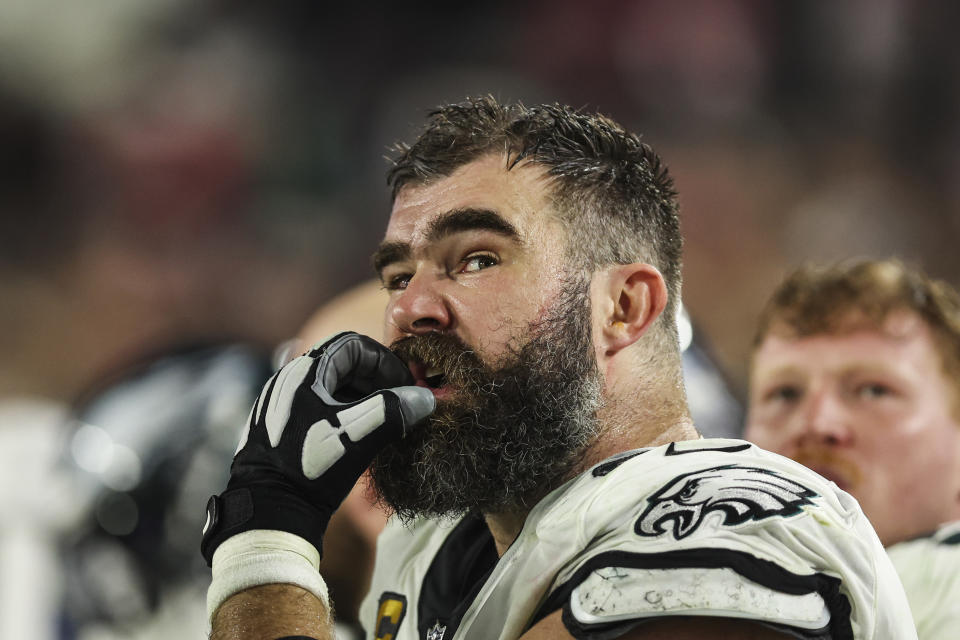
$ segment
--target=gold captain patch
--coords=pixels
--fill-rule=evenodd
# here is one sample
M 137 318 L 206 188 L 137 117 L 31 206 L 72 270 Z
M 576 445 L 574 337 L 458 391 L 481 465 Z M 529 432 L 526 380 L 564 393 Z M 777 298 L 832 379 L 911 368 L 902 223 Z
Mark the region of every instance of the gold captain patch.
M 407 600 L 405 596 L 390 592 L 384 592 L 379 599 L 379 603 L 376 624 L 374 628 L 376 640 L 394 640 L 406 612 Z

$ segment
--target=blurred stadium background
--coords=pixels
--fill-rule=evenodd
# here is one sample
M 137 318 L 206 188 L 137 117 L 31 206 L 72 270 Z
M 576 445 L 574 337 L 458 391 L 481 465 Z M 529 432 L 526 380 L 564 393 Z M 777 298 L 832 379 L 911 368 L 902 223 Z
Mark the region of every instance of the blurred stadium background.
M 686 246 L 684 301 L 704 355 L 736 399 L 742 392 L 753 323 L 765 296 L 786 270 L 801 260 L 894 255 L 960 285 L 960 4 L 927 0 L 802 0 L 580 1 L 355 3 L 152 0 L 0 0 L 0 484 L 0 639 L 17 629 L 1 612 L 32 611 L 59 638 L 135 637 L 173 582 L 197 585 L 199 556 L 175 540 L 184 480 L 198 463 L 183 456 L 207 449 L 215 459 L 233 448 L 183 426 L 219 424 L 245 406 L 274 347 L 295 334 L 317 306 L 371 276 L 368 255 L 379 239 L 390 208 L 383 176 L 388 145 L 412 136 L 430 106 L 482 93 L 528 102 L 557 101 L 607 113 L 644 136 L 666 158 L 680 191 Z M 135 394 L 147 371 L 162 380 L 166 365 L 183 371 L 150 405 Z M 220 365 L 234 371 L 235 404 L 215 400 Z M 85 428 L 116 389 L 128 394 L 94 431 Z M 110 475 L 95 453 L 110 445 L 116 460 L 138 461 Z M 138 408 L 155 420 L 136 427 Z M 186 613 L 168 624 L 189 627 Z

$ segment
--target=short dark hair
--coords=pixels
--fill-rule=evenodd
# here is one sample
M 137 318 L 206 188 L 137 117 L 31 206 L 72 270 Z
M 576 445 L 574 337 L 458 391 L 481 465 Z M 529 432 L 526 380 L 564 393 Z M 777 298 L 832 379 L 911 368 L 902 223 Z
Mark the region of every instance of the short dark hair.
M 675 318 L 680 295 L 682 246 L 676 192 L 666 167 L 650 146 L 603 114 L 588 113 L 555 103 L 528 107 L 521 104 L 502 104 L 489 95 L 439 107 L 429 113 L 427 126 L 413 145 L 397 144 L 396 155 L 387 177 L 394 199 L 403 188 L 450 176 L 457 169 L 488 154 L 504 154 L 508 170 L 524 162 L 542 166 L 551 180 L 557 212 L 566 229 L 570 253 L 580 266 L 591 271 L 608 265 L 644 262 L 654 265 L 663 274 L 669 293 L 663 326 L 676 342 Z

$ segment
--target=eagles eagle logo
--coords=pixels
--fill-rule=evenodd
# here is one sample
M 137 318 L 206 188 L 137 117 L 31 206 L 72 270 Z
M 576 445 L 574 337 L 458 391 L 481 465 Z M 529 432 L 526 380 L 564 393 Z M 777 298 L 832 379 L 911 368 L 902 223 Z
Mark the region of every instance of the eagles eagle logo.
M 799 513 L 803 505 L 812 504 L 810 498 L 819 496 L 815 492 L 770 470 L 731 464 L 680 475 L 648 498 L 649 505 L 636 523 L 635 532 L 642 536 L 657 536 L 669 531 L 669 523 L 673 520 L 673 535 L 678 540 L 689 536 L 699 525 L 709 512 L 719 511 L 724 514 L 723 525 L 738 525 L 750 520 L 758 520 L 776 516 L 785 517 Z

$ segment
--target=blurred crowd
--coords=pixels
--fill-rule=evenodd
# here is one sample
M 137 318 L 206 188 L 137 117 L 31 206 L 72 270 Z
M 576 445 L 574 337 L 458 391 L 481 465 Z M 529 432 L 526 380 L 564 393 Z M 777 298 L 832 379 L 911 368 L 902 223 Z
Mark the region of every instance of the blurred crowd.
M 42 619 L 52 638 L 136 637 L 160 611 L 181 626 L 194 615 L 202 637 L 202 613 L 193 606 L 208 579 L 197 549 L 204 497 L 222 484 L 237 431 L 253 395 L 278 358 L 275 353 L 325 301 L 373 275 L 369 260 L 389 211 L 383 158 L 432 105 L 482 93 L 528 102 L 556 101 L 608 113 L 656 147 L 677 179 L 686 244 L 684 301 L 692 334 L 689 381 L 693 408 L 717 419 L 717 435 L 737 435 L 753 330 L 764 299 L 786 270 L 804 260 L 893 255 L 957 286 L 960 280 L 960 43 L 960 4 L 930 0 L 782 1 L 567 0 L 471 3 L 349 3 L 220 1 L 0 0 L 0 497 L 0 602 L 20 616 L 0 614 L 0 639 Z M 218 460 L 216 477 L 205 477 L 205 460 Z

